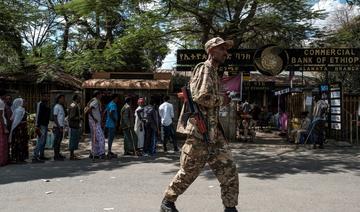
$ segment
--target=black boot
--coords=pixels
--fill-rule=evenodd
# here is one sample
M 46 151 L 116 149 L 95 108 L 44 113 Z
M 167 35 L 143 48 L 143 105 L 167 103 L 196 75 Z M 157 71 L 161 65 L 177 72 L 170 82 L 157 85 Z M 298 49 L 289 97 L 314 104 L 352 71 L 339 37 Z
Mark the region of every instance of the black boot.
M 224 212 L 237 212 L 239 211 L 235 208 L 237 207 L 226 207 L 224 210 Z
M 161 204 L 160 212 L 178 212 L 178 211 L 175 206 L 174 202 L 173 202 L 163 199 L 162 203 Z

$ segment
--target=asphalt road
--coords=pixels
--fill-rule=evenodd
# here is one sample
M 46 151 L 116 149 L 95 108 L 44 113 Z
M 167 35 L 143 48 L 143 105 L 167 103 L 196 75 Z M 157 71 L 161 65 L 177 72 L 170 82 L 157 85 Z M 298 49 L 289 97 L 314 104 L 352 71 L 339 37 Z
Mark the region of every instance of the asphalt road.
M 109 161 L 103 161 L 93 162 L 88 158 L 78 161 L 68 161 L 60 162 L 48 161 L 43 164 L 34 164 L 10 165 L 0 168 L 0 212 L 42 212 L 46 211 L 55 212 L 73 211 L 86 212 L 110 211 L 129 212 L 152 212 L 158 211 L 164 190 L 179 168 L 179 155 L 174 153 L 162 153 L 160 149 L 157 157 L 139 157 L 125 156 Z M 263 137 L 255 143 L 249 144 L 238 143 L 232 144 L 234 157 L 237 162 L 240 182 L 239 211 L 290 212 L 294 211 L 315 212 L 331 211 L 338 212 L 360 212 L 360 151 L 359 147 L 351 148 L 339 148 L 331 146 L 324 150 L 311 150 L 301 147 L 297 149 L 293 146 L 285 145 L 271 135 L 262 135 Z M 219 183 L 207 166 L 194 184 L 175 202 L 180 212 L 215 212 L 224 211 L 221 203 Z M 115 151 L 121 152 L 120 140 L 116 143 Z M 81 152 L 85 158 L 87 146 L 83 144 Z M 48 156 L 52 153 L 47 151 Z

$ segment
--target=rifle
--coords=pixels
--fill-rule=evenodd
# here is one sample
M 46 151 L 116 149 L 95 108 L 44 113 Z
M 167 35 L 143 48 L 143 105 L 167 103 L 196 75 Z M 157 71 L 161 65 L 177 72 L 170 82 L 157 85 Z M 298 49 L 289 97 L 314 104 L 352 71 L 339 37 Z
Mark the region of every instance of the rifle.
M 195 118 L 197 127 L 199 132 L 203 135 L 204 140 L 206 144 L 209 142 L 208 136 L 207 131 L 208 133 L 206 122 L 203 115 L 200 110 L 198 104 L 193 101 L 190 89 L 186 86 L 185 86 L 181 88 L 181 89 L 184 99 L 184 103 L 189 105 L 188 106 L 188 107 L 190 110 L 191 115 Z

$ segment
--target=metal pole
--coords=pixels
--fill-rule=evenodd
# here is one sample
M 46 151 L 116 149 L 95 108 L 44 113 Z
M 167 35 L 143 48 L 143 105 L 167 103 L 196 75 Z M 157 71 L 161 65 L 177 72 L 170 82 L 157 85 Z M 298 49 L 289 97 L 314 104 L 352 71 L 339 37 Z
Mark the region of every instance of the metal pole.
M 350 143 L 353 144 L 353 140 L 351 139 L 353 139 L 352 132 L 353 131 L 352 126 L 352 115 L 350 112 Z
M 280 113 L 280 93 L 278 96 L 278 113 Z
M 359 118 L 358 120 L 358 118 L 359 116 L 357 112 L 356 117 L 356 125 L 355 123 L 356 129 L 356 144 L 359 144 L 359 134 L 358 127 L 359 129 L 358 125 Z
M 304 86 L 304 72 L 302 70 L 302 86 Z

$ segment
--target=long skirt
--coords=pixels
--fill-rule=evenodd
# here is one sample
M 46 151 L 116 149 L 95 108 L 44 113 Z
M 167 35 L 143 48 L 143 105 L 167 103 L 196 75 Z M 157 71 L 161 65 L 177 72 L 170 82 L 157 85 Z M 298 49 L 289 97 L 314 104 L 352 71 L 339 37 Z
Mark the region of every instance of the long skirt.
M 18 125 L 13 131 L 11 146 L 11 159 L 16 162 L 24 162 L 29 156 L 29 148 L 28 146 L 29 138 L 27 130 L 27 126 L 26 122 L 23 122 Z
M 124 152 L 125 154 L 130 152 L 134 152 L 134 148 L 135 149 L 137 145 L 136 143 L 134 134 L 135 134 L 132 130 L 131 126 L 130 128 L 123 129 L 124 139 Z
M 1 124 L 0 125 L 0 166 L 3 166 L 7 164 L 8 162 L 8 141 L 7 136 L 5 132 L 5 126 Z
M 137 148 L 142 149 L 140 148 L 144 148 L 145 133 L 145 129 L 143 127 L 142 130 L 139 129 L 135 131 L 135 132 L 137 136 Z
M 89 123 L 91 135 L 91 139 L 92 153 L 94 156 L 100 156 L 105 154 L 105 138 L 104 133 L 101 127 L 101 123 L 99 122 L 95 123 L 95 122 L 90 116 L 89 121 Z
M 77 150 L 78 148 L 79 143 L 81 136 L 81 129 L 79 128 L 80 129 L 75 128 L 71 128 L 70 131 L 69 146 L 69 150 L 72 151 Z

